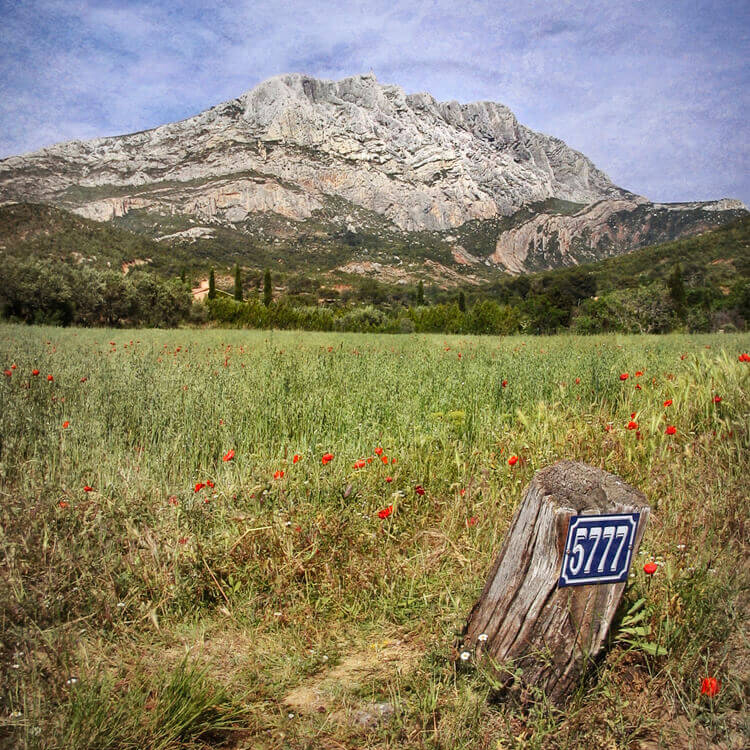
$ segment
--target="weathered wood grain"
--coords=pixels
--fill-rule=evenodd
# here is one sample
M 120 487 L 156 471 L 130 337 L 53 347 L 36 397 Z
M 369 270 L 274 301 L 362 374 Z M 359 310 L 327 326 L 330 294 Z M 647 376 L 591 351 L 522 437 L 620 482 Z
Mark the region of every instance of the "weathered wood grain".
M 462 650 L 471 651 L 476 659 L 491 659 L 490 663 L 506 686 L 511 684 L 518 669 L 522 670 L 521 683 L 541 688 L 554 703 L 563 703 L 580 679 L 586 668 L 601 651 L 627 583 L 557 587 L 570 517 L 581 514 L 642 513 L 635 537 L 633 555 L 637 553 L 649 513 L 644 495 L 613 474 L 581 463 L 563 460 L 538 472 L 534 477 L 512 522 L 502 549 L 494 563 L 481 596 L 471 611 L 465 627 Z

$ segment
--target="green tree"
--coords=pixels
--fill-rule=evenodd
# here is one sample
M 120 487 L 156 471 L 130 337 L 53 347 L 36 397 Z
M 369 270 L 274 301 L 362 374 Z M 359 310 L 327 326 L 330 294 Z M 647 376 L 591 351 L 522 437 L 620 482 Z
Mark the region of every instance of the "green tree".
M 263 302 L 266 307 L 270 307 L 272 300 L 272 282 L 270 269 L 266 268 L 264 275 Z
M 235 266 L 234 283 L 234 299 L 240 303 L 243 299 L 243 293 L 241 275 L 240 267 L 237 263 Z
M 465 294 L 462 289 L 459 294 L 458 301 L 458 305 L 459 309 L 462 313 L 466 313 L 466 299 Z
M 668 280 L 668 284 L 669 294 L 675 309 L 675 313 L 681 320 L 685 320 L 686 310 L 686 293 L 682 273 L 681 265 L 678 262 Z
M 213 300 L 216 296 L 215 275 L 214 268 L 212 267 L 209 273 L 209 284 L 208 299 Z
M 423 306 L 425 302 L 424 297 L 424 285 L 421 279 L 418 284 L 416 302 L 417 306 Z

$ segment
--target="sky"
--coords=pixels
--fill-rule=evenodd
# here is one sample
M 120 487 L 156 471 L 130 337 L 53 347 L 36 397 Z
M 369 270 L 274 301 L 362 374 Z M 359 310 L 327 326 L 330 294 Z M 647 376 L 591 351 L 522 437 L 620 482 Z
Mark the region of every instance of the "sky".
M 656 201 L 709 200 L 725 197 L 740 198 L 750 207 L 750 1 L 616 0 L 570 2 L 550 0 L 418 0 L 408 3 L 348 0 L 269 2 L 264 0 L 172 1 L 0 0 L 0 158 L 63 141 L 139 131 L 184 118 L 239 95 L 272 76 L 295 71 L 330 80 L 372 71 L 380 82 L 399 85 L 409 93 L 427 91 L 440 100 L 493 100 L 509 106 L 523 125 L 560 138 L 586 155 L 617 184 Z

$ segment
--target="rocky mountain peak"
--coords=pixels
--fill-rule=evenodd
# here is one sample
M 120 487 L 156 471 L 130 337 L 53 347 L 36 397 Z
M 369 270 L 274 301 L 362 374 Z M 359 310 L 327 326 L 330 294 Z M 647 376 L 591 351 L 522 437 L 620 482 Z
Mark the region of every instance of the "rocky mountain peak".
M 99 221 L 120 218 L 132 211 L 190 217 L 204 223 L 240 227 L 254 215 L 270 213 L 301 222 L 333 201 L 347 201 L 353 208 L 378 214 L 398 231 L 451 230 L 473 221 L 498 221 L 536 204 L 554 201 L 584 205 L 607 204 L 566 223 L 553 217 L 548 227 L 567 239 L 551 246 L 574 247 L 592 217 L 626 209 L 631 213 L 647 201 L 617 186 L 587 158 L 560 140 L 524 127 L 509 108 L 497 102 L 440 102 L 428 93 L 406 93 L 401 87 L 380 83 L 372 73 L 334 81 L 293 73 L 270 78 L 238 97 L 182 121 L 127 135 L 63 143 L 33 153 L 0 161 L 0 201 L 29 200 L 53 203 Z M 525 239 L 504 237 L 487 261 L 518 270 L 528 263 L 532 235 Z M 598 226 L 609 237 L 611 221 L 600 218 Z M 721 204 L 720 210 L 738 210 Z

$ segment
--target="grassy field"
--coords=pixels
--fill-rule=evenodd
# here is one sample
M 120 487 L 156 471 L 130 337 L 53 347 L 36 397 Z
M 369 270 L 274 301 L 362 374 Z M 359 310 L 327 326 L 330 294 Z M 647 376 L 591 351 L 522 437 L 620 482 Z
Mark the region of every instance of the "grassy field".
M 737 358 L 750 349 L 750 336 L 477 338 L 215 331 L 110 331 L 1 326 L 0 336 L 0 556 L 0 746 L 18 748 L 488 748 L 739 748 L 748 744 L 748 517 L 750 364 Z M 529 705 L 488 702 L 494 683 L 482 667 L 457 671 L 452 660 L 453 643 L 482 587 L 522 493 L 535 471 L 563 457 L 580 460 L 616 473 L 645 492 L 654 511 L 625 596 L 623 612 L 644 597 L 642 629 L 635 636 L 616 626 L 607 655 L 562 713 L 541 699 Z M 718 695 L 701 695 L 702 677 L 718 678 Z M 651 558 L 660 565 L 650 584 L 641 568 Z

